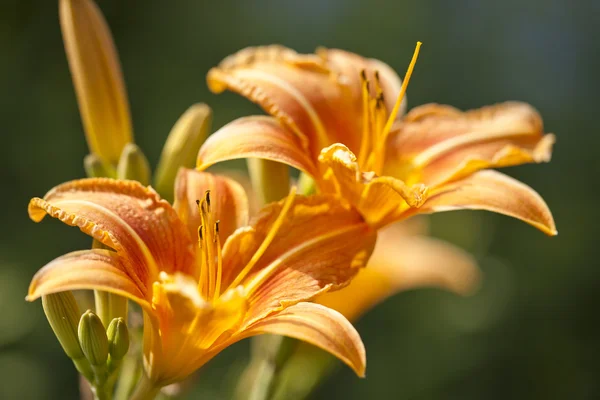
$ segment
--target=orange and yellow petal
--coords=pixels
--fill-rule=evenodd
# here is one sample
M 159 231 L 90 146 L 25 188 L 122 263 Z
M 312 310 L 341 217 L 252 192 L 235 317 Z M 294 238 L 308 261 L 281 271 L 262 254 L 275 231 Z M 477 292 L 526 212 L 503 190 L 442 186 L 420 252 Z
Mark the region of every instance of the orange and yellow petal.
M 196 237 L 198 228 L 202 223 L 200 214 L 198 210 L 197 200 L 204 199 L 206 191 L 210 191 L 211 205 L 211 211 L 215 219 L 220 221 L 219 226 L 219 235 L 222 243 L 239 227 L 246 225 L 248 220 L 249 206 L 248 199 L 242 186 L 232 179 L 224 176 L 183 168 L 178 173 L 175 184 L 175 201 L 173 207 L 181 219 L 187 226 L 191 237 Z
M 240 118 L 226 125 L 209 137 L 199 151 L 197 162 L 197 168 L 203 170 L 216 163 L 233 159 L 248 158 L 261 158 L 284 163 L 311 175 L 315 175 L 315 163 L 303 148 L 297 135 L 274 118 L 262 116 Z
M 325 61 L 327 66 L 338 74 L 345 84 L 351 90 L 351 95 L 355 102 L 354 106 L 361 114 L 362 102 L 362 88 L 361 71 L 364 71 L 366 77 L 371 83 L 370 87 L 372 97 L 377 96 L 377 83 L 382 92 L 385 106 L 388 114 L 392 111 L 401 89 L 402 81 L 395 71 L 388 64 L 376 59 L 365 58 L 354 53 L 338 49 L 333 49 L 319 48 L 316 53 Z M 397 118 L 399 118 L 405 113 L 406 107 L 406 97 L 404 97 Z
M 190 268 L 195 268 L 193 261 L 193 245 L 186 228 L 170 205 L 159 197 L 155 191 L 134 181 L 121 181 L 103 178 L 75 180 L 58 186 L 47 193 L 43 199 L 35 198 L 30 201 L 28 210 L 30 218 L 36 222 L 41 221 L 47 214 L 69 225 L 79 227 L 82 231 L 114 250 L 127 261 L 124 264 L 128 274 L 136 283 L 145 296 L 148 292 L 150 284 L 161 270 L 169 272 L 178 270 L 189 273 Z
M 27 300 L 32 301 L 44 295 L 65 291 L 87 289 L 95 289 L 114 293 L 129 298 L 147 309 L 151 308 L 143 292 L 129 275 L 123 259 L 113 251 L 99 249 L 71 252 L 58 258 L 49 263 L 38 271 L 33 278 L 29 288 Z
M 436 189 L 421 208 L 412 211 L 419 213 L 429 213 L 465 209 L 486 210 L 510 216 L 521 220 L 539 229 L 549 235 L 556 235 L 557 231 L 552 214 L 542 197 L 532 188 L 517 180 L 499 172 L 491 170 L 484 170 L 457 181 L 451 182 Z
M 349 286 L 338 291 L 325 293 L 317 299 L 319 303 L 338 311 L 351 321 L 355 321 L 366 312 L 387 298 L 399 292 L 422 287 L 437 287 L 462 295 L 472 293 L 480 281 L 480 271 L 474 258 L 462 249 L 440 240 L 420 235 L 408 234 L 403 222 L 386 228 L 380 231 L 375 249 L 367 265 L 352 281 Z
M 352 368 L 358 376 L 364 377 L 366 366 L 366 354 L 361 338 L 353 326 L 343 315 L 336 311 L 318 304 L 301 302 L 257 322 L 247 328 L 241 334 L 245 337 L 261 334 L 274 334 L 287 336 L 307 342 L 331 353 Z
M 550 160 L 555 136 L 550 134 L 544 135 L 542 119 L 534 108 L 527 104 L 516 102 L 508 102 L 463 112 L 449 106 L 434 104 L 427 104 L 411 110 L 397 127 L 388 143 L 386 159 L 386 173 L 411 182 L 421 182 L 428 185 L 438 185 L 451 180 L 466 176 L 478 170 L 530 163 L 546 162 Z
M 376 232 L 367 225 L 356 211 L 345 209 L 331 197 L 325 196 L 298 197 L 285 201 L 273 203 L 262 210 L 250 227 L 236 231 L 227 241 L 223 249 L 223 287 L 241 285 L 247 290 L 249 311 L 246 320 L 248 324 L 292 304 L 311 299 L 320 292 L 345 286 L 366 263 L 373 249 Z M 263 245 L 277 225 L 278 231 L 265 249 Z
M 106 162 L 116 164 L 125 145 L 133 141 L 133 136 L 128 101 L 117 53 L 108 26 L 96 4 L 91 0 L 61 0 L 59 9 L 61 26 L 67 57 L 71 71 L 88 144 L 91 152 L 99 156 Z
M 344 142 L 358 151 L 362 126 L 361 117 L 361 97 L 355 98 L 353 91 L 345 77 L 330 69 L 323 59 L 313 54 L 299 54 L 292 50 L 281 46 L 248 47 L 228 57 L 217 67 L 209 71 L 207 78 L 209 88 L 216 93 L 231 90 L 240 94 L 259 105 L 267 112 L 301 137 L 304 149 L 309 149 L 314 160 L 321 148 L 345 138 Z
M 428 188 L 420 184 L 410 186 L 398 179 L 387 176 L 380 177 L 371 172 L 361 172 L 355 156 L 348 148 L 340 144 L 335 144 L 322 150 L 320 157 L 321 179 L 319 186 L 322 192 L 337 194 L 341 200 L 356 208 L 371 225 L 380 226 L 397 219 L 397 216 L 412 207 L 418 207 L 427 199 Z

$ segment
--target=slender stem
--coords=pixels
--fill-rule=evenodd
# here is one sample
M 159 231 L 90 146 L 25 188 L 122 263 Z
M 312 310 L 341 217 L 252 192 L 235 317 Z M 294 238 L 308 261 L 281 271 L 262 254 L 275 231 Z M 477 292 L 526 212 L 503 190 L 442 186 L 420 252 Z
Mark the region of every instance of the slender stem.
M 154 382 L 149 379 L 146 374 L 143 374 L 135 390 L 130 399 L 131 400 L 153 400 L 157 396 L 160 391 L 161 387 Z

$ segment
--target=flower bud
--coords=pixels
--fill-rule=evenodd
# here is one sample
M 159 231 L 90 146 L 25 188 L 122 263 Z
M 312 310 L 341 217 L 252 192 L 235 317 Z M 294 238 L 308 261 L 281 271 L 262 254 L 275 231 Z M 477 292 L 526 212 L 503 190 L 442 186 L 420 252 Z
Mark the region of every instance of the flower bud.
M 90 152 L 97 155 L 106 163 L 115 165 L 118 160 L 125 145 L 133 141 L 133 136 L 128 101 L 117 53 L 110 31 L 97 5 L 91 0 L 60 0 L 59 5 L 60 22 L 66 53 L 74 84 L 82 120 Z
M 135 180 L 145 185 L 149 185 L 151 172 L 149 163 L 142 151 L 138 146 L 132 143 L 128 143 L 124 148 L 117 167 L 117 177 L 120 179 L 126 179 Z
M 80 315 L 79 309 L 75 299 L 71 292 L 62 292 L 58 293 L 42 296 L 42 302 L 43 308 L 49 323 L 65 352 L 70 358 L 75 359 L 81 358 L 84 356 L 78 339 L 77 326 Z
M 92 366 L 98 366 L 105 365 L 108 357 L 109 345 L 107 335 L 104 327 L 99 317 L 90 310 L 87 310 L 81 317 L 78 328 L 79 341 L 83 352 Z
M 114 177 L 115 174 L 114 169 L 108 167 L 97 155 L 93 154 L 88 154 L 84 159 L 84 169 L 86 173 L 87 177 L 93 178 L 98 177 Z
M 255 158 L 249 158 L 247 161 L 248 168 L 253 190 L 255 192 L 261 206 L 272 202 L 280 200 L 288 195 L 290 190 L 289 183 L 289 168 L 287 165 L 274 161 Z
M 190 168 L 194 167 L 199 149 L 207 137 L 210 132 L 212 121 L 212 110 L 205 104 L 194 104 L 186 110 L 184 114 L 179 118 L 171 130 L 162 151 L 155 175 L 154 185 L 159 193 L 166 199 L 171 201 L 173 198 L 174 183 L 178 171 L 181 167 Z
M 109 343 L 109 353 L 112 359 L 117 360 L 121 360 L 127 353 L 129 349 L 129 332 L 126 324 L 124 318 L 114 318 L 111 322 L 107 330 L 107 334 Z

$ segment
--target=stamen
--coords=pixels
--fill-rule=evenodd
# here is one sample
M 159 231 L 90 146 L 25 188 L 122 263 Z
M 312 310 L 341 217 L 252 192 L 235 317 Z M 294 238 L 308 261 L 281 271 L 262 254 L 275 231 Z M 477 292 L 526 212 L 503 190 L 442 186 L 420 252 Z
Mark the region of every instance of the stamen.
M 418 41 L 413 56 L 404 79 L 402 83 L 401 89 L 393 109 L 390 114 L 381 136 L 384 142 L 397 116 L 403 99 L 411 76 L 419 54 L 420 49 L 422 42 Z
M 369 109 L 370 92 L 369 83 L 366 77 L 366 73 L 364 69 L 360 73 L 362 85 L 363 115 L 363 129 L 359 154 L 358 160 L 360 161 L 365 159 L 370 149 L 370 138 L 371 134 L 370 129 L 370 123 L 369 118 L 370 114 Z
M 222 251 L 219 234 L 219 221 L 217 221 L 215 228 L 216 232 L 215 239 L 217 254 L 217 271 L 214 298 L 218 298 L 220 296 L 220 292 L 222 279 Z
M 282 225 L 290 209 L 294 202 L 296 191 L 296 187 L 292 187 L 288 196 L 277 218 L 271 227 L 268 233 L 263 241 L 248 263 L 229 286 L 230 287 L 235 287 L 239 285 L 242 280 L 246 277 L 262 256 L 275 237 L 278 231 Z
M 210 194 L 210 190 L 206 190 L 205 194 L 205 198 L 207 206 L 207 211 L 209 212 L 211 211 Z

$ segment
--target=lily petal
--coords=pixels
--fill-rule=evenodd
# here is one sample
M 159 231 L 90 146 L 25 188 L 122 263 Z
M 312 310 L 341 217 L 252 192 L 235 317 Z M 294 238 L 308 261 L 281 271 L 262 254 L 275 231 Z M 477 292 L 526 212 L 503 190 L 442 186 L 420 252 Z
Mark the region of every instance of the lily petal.
M 92 0 L 60 0 L 60 20 L 67 57 L 71 71 L 88 144 L 91 151 L 106 161 L 116 165 L 125 145 L 133 141 L 133 136 L 127 95 L 116 49 L 111 37 L 110 31 L 97 5 Z
M 32 301 L 42 296 L 53 293 L 72 290 L 93 289 L 111 292 L 131 299 L 147 309 L 151 309 L 143 293 L 134 281 L 129 276 L 123 259 L 113 251 L 98 249 L 73 252 L 62 256 L 52 261 L 37 272 L 33 278 L 29 288 L 27 300 Z
M 539 229 L 549 235 L 557 235 L 557 230 L 551 212 L 541 196 L 531 188 L 519 181 L 499 172 L 491 170 L 484 170 L 462 179 L 444 185 L 431 194 L 429 198 L 422 207 L 414 212 L 419 213 L 429 213 L 463 209 L 486 210 L 495 212 L 517 218 Z
M 320 184 L 325 193 L 338 193 L 341 200 L 346 201 L 351 205 L 357 208 L 363 216 L 371 225 L 376 226 L 393 219 L 410 208 L 421 206 L 427 197 L 428 188 L 420 184 L 409 186 L 400 180 L 388 176 L 379 177 L 372 173 L 364 173 L 360 171 L 355 155 L 346 147 L 340 144 L 335 144 L 322 150 L 319 158 L 323 182 Z
M 149 286 L 161 270 L 169 272 L 180 271 L 191 275 L 195 265 L 193 261 L 192 242 L 186 229 L 171 206 L 165 201 L 160 199 L 156 192 L 134 181 L 121 181 L 103 178 L 75 180 L 58 186 L 47 193 L 44 199 L 35 198 L 30 201 L 28 210 L 30 218 L 36 222 L 41 221 L 47 214 L 71 226 L 77 226 L 84 232 L 114 250 L 127 261 L 125 265 L 128 274 L 136 283 L 144 295 L 148 294 Z
M 361 71 L 364 70 L 367 78 L 371 82 L 375 82 L 375 72 L 377 72 L 379 78 L 379 82 L 384 98 L 384 102 L 389 115 L 394 106 L 401 89 L 402 81 L 395 71 L 388 64 L 376 59 L 365 58 L 354 53 L 338 49 L 329 49 L 321 48 L 317 50 L 317 54 L 325 60 L 328 66 L 342 77 L 347 86 L 352 89 L 352 97 L 358 102 L 354 105 L 359 111 L 362 106 L 362 82 L 360 78 Z M 407 100 L 404 96 L 397 119 L 401 118 L 406 111 Z M 377 96 L 373 85 L 371 88 L 373 96 Z
M 546 162 L 550 160 L 554 135 L 544 135 L 542 120 L 536 110 L 528 104 L 516 102 L 508 102 L 463 112 L 449 106 L 434 104 L 423 105 L 410 111 L 394 133 L 388 147 L 386 172 L 411 182 L 417 181 L 429 185 L 436 185 L 468 175 L 478 170 L 530 163 Z
M 209 71 L 207 79 L 210 90 L 216 93 L 231 90 L 240 94 L 262 107 L 266 112 L 275 117 L 300 137 L 305 149 L 310 149 L 312 157 L 316 159 L 319 150 L 323 147 L 342 140 L 350 147 L 358 151 L 362 129 L 361 96 L 355 97 L 348 80 L 336 71 L 331 70 L 323 59 L 313 54 L 299 54 L 292 50 L 281 46 L 248 47 L 224 59 L 219 66 Z
M 284 163 L 311 175 L 315 175 L 315 165 L 312 159 L 302 150 L 302 146 L 298 136 L 284 126 L 274 118 L 263 116 L 239 118 L 224 126 L 208 138 L 199 151 L 197 162 L 197 168 L 203 170 L 216 163 L 223 161 L 242 158 L 261 158 Z
M 352 325 L 343 315 L 336 311 L 318 304 L 302 302 L 289 307 L 284 310 L 259 321 L 246 329 L 243 333 L 244 337 L 267 333 L 288 336 L 307 342 L 331 353 L 352 368 L 358 376 L 364 377 L 366 366 L 366 355 L 363 343 L 358 333 Z
M 175 186 L 175 201 L 173 206 L 182 221 L 187 225 L 190 237 L 196 237 L 198 228 L 202 223 L 196 200 L 204 198 L 206 190 L 211 192 L 211 208 L 216 220 L 220 220 L 219 229 L 219 235 L 222 243 L 238 228 L 247 224 L 249 206 L 246 194 L 242 186 L 232 179 L 222 176 L 183 168 L 178 171 Z
M 345 286 L 366 263 L 374 246 L 376 232 L 367 225 L 356 211 L 345 209 L 330 196 L 296 197 L 282 221 L 277 222 L 284 206 L 282 202 L 272 204 L 264 208 L 250 227 L 238 230 L 228 239 L 223 249 L 223 277 L 224 287 L 230 286 L 243 269 L 251 263 L 261 245 L 275 224 L 281 223 L 276 236 L 257 261 L 248 275 L 240 282 L 248 293 L 249 309 L 245 324 L 249 324 L 288 305 L 311 299 L 321 292 Z
M 474 258 L 462 249 L 440 240 L 424 236 L 415 236 L 407 233 L 403 222 L 386 228 L 380 231 L 375 249 L 366 268 L 362 269 L 349 286 L 338 291 L 325 293 L 317 299 L 319 303 L 338 311 L 351 321 L 355 321 L 363 314 L 387 298 L 399 292 L 421 287 L 436 287 L 448 290 L 461 295 L 469 294 L 476 289 L 480 280 L 480 271 Z

